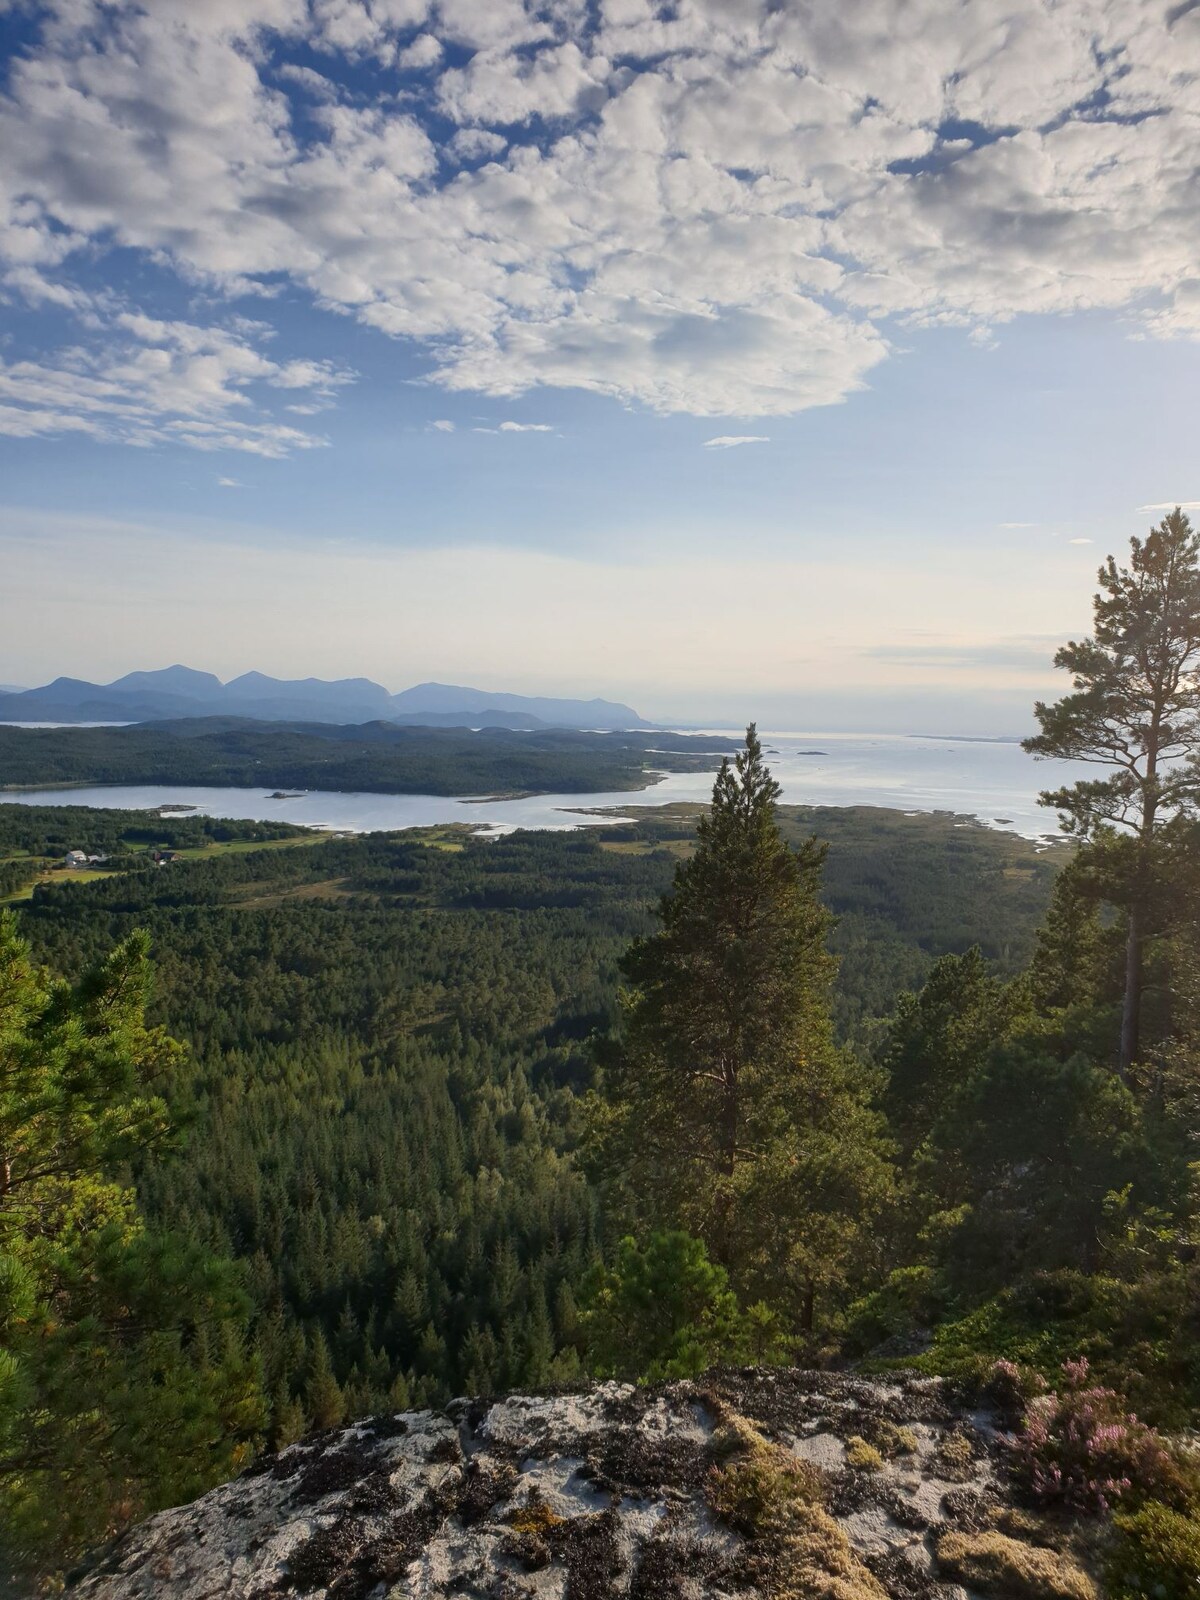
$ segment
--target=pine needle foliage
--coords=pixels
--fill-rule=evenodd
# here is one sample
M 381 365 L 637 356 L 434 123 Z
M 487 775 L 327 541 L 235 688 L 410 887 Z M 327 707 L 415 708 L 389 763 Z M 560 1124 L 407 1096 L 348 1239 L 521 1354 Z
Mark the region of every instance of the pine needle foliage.
M 818 898 L 823 849 L 812 840 L 795 852 L 780 835 L 775 810 L 779 792 L 752 724 L 743 750 L 719 769 L 710 812 L 698 824 L 696 853 L 676 871 L 673 889 L 660 903 L 658 932 L 634 945 L 622 966 L 628 982 L 623 1035 L 607 1071 L 603 1101 L 593 1105 L 593 1126 L 604 1172 L 617 1175 L 633 1214 L 648 1224 L 678 1226 L 701 1240 L 745 1302 L 763 1299 L 810 1331 L 818 1298 L 838 1295 L 860 1265 L 867 1231 L 890 1191 L 890 1175 L 865 1073 L 834 1041 L 829 1009 L 834 963 L 825 946 L 831 919 Z
M 1035 756 L 1065 758 L 1109 768 L 1109 775 L 1043 793 L 1041 802 L 1058 810 L 1067 829 L 1081 839 L 1106 847 L 1112 902 L 1123 910 L 1127 921 L 1127 944 L 1118 1068 L 1127 1081 L 1140 1049 L 1144 948 L 1162 903 L 1160 855 L 1164 842 L 1194 808 L 1198 785 L 1194 756 L 1200 745 L 1200 538 L 1179 506 L 1143 539 L 1133 538 L 1128 566 L 1120 567 L 1111 555 L 1099 572 L 1092 636 L 1062 646 L 1054 664 L 1072 675 L 1074 691 L 1053 704 L 1038 702 L 1034 709 L 1042 730 L 1023 744 Z
M 51 1579 L 58 1566 L 147 1510 L 187 1499 L 238 1468 L 263 1422 L 256 1369 L 243 1340 L 248 1305 L 233 1269 L 196 1243 L 148 1229 L 122 1173 L 132 1155 L 168 1141 L 173 1129 L 157 1084 L 179 1062 L 180 1046 L 144 1021 L 150 975 L 146 938 L 131 936 L 74 987 L 34 966 L 10 915 L 0 915 L 0 1587 Z

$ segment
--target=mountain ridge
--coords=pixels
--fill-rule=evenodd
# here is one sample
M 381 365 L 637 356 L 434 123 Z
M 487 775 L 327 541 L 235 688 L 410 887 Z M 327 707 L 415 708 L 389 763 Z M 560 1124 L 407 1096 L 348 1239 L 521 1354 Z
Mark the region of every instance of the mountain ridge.
M 224 683 L 214 675 L 178 663 L 164 669 L 130 672 L 106 685 L 64 675 L 30 690 L 0 691 L 0 721 L 140 722 L 228 713 L 265 721 L 312 721 L 345 724 L 384 720 L 404 725 L 512 727 L 523 730 L 554 727 L 607 731 L 654 727 L 629 706 L 607 700 L 525 695 L 431 682 L 420 683 L 394 694 L 369 678 L 285 680 L 252 670 Z

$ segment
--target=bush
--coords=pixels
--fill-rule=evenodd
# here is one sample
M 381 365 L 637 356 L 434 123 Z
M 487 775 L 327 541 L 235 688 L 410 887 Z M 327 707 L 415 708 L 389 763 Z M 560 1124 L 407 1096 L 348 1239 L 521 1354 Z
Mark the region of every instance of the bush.
M 1088 1362 L 1082 1359 L 1064 1363 L 1061 1390 L 1037 1397 L 1029 1404 L 1022 1432 L 1012 1441 L 1012 1459 L 1015 1473 L 1038 1503 L 1084 1512 L 1108 1512 L 1119 1500 L 1175 1499 L 1187 1492 L 1182 1471 L 1159 1435 L 1129 1411 L 1116 1391 L 1089 1384 Z
M 881 1286 L 849 1307 L 846 1337 L 848 1348 L 855 1353 L 866 1353 L 890 1338 L 915 1335 L 936 1325 L 946 1314 L 946 1297 L 940 1278 L 933 1268 L 921 1265 L 895 1269 Z
M 1107 1565 L 1106 1578 L 1110 1600 L 1195 1600 L 1200 1591 L 1200 1519 L 1179 1513 L 1162 1504 L 1150 1503 L 1137 1512 L 1119 1514 L 1115 1519 L 1117 1537 Z

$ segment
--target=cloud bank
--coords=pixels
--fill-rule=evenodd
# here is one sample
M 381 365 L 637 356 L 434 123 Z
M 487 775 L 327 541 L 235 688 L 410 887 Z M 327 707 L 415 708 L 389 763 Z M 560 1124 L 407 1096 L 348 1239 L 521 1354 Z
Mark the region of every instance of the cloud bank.
M 317 363 L 274 364 L 235 326 L 150 334 L 130 306 L 99 305 L 77 281 L 77 265 L 115 248 L 144 253 L 208 296 L 273 295 L 282 285 L 427 353 L 429 378 L 446 389 L 509 398 L 540 387 L 584 389 L 664 413 L 761 418 L 842 402 L 864 386 L 904 326 L 959 325 L 985 346 L 994 327 L 1018 315 L 1118 310 L 1140 338 L 1200 337 L 1200 282 L 1194 249 L 1200 220 L 1200 8 L 1137 0 L 671 0 L 203 0 L 57 0 L 38 8 L 35 42 L 11 64 L 0 108 L 0 254 L 10 293 L 80 320 L 78 342 L 45 361 L 6 369 L 0 427 L 18 433 L 69 431 L 279 455 L 320 439 L 273 416 L 280 388 L 315 391 L 292 415 L 318 408 L 344 377 Z

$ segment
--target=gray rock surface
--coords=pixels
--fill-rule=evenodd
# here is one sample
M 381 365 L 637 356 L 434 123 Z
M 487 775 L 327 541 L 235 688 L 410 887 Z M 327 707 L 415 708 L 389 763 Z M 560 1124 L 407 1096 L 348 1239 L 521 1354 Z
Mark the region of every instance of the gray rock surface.
M 940 1381 L 911 1377 L 882 1382 L 809 1372 L 753 1369 L 650 1390 L 608 1383 L 577 1395 L 452 1403 L 445 1412 L 384 1416 L 295 1444 L 190 1505 L 160 1513 L 129 1532 L 69 1588 L 81 1600 L 245 1600 L 304 1594 L 318 1600 L 418 1600 L 455 1596 L 470 1600 L 711 1600 L 785 1591 L 764 1579 L 756 1531 L 716 1514 L 713 1477 L 730 1458 L 796 1466 L 820 1485 L 822 1528 L 837 1523 L 836 1575 L 824 1593 L 868 1600 L 962 1600 L 967 1591 L 938 1576 L 937 1541 L 947 1528 L 978 1528 L 1004 1504 L 995 1436 L 986 1417 L 961 1413 Z

